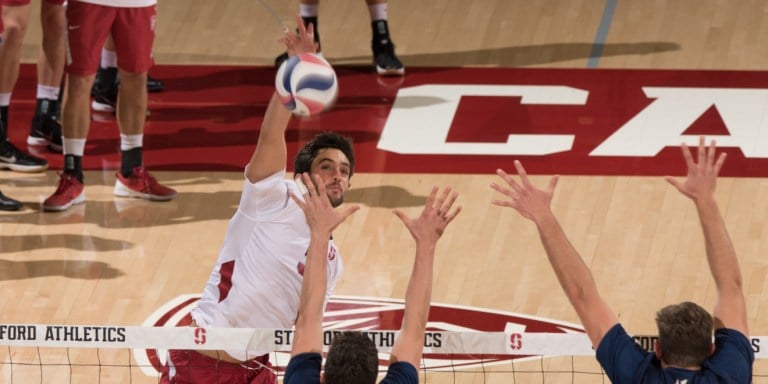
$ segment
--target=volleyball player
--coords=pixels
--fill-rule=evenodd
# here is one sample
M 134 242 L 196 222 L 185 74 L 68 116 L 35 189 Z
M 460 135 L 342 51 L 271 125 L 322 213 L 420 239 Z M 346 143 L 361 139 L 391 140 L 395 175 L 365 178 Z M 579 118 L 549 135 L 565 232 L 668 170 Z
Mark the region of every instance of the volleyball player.
M 296 323 L 290 361 L 287 367 L 284 380 L 284 384 L 349 384 L 374 384 L 378 375 L 378 356 L 376 347 L 369 337 L 359 332 L 344 332 L 334 337 L 327 356 L 324 376 L 321 380 L 323 340 L 323 310 L 327 262 L 325 254 L 331 231 L 352 212 L 353 207 L 341 212 L 333 211 L 328 201 L 322 181 L 315 176 L 316 190 L 308 175 L 303 174 L 304 182 L 310 187 L 302 199 L 294 196 L 294 200 L 305 211 L 312 235 L 301 293 L 299 313 Z M 393 346 L 388 371 L 381 383 L 396 384 L 418 384 L 418 367 L 421 359 L 430 304 L 435 250 L 437 242 L 448 225 L 460 211 L 461 207 L 452 208 L 458 195 L 447 188 L 441 191 L 434 186 L 419 217 L 411 218 L 398 209 L 394 211 L 408 229 L 416 242 L 416 255 L 406 295 L 404 315 L 400 332 Z
M 31 145 L 46 145 L 54 150 L 61 150 L 61 129 L 58 119 L 60 86 L 63 74 L 65 55 L 65 36 L 66 30 L 63 4 L 65 0 L 41 0 L 40 17 L 43 34 L 42 46 L 37 65 L 37 103 L 27 142 Z M 2 126 L 0 130 L 0 169 L 7 169 L 20 172 L 42 172 L 48 168 L 48 161 L 21 150 L 7 139 L 13 120 L 9 118 L 12 95 L 18 79 L 22 48 L 30 16 L 30 0 L 0 0 L 5 27 L 3 34 L 4 42 L 0 47 L 0 119 Z
M 135 197 L 155 201 L 169 201 L 176 197 L 177 191 L 160 183 L 143 165 L 143 143 L 147 106 L 146 76 L 152 64 L 152 52 L 157 0 L 69 0 L 66 11 L 68 27 L 67 97 L 63 106 L 63 152 L 64 168 L 60 175 L 57 189 L 43 202 L 42 207 L 44 211 L 65 211 L 73 205 L 85 203 L 83 159 L 90 126 L 90 92 L 99 63 L 99 55 L 103 44 L 110 32 L 115 40 L 120 61 L 121 85 L 117 118 L 120 135 L 121 165 L 116 177 L 113 194 L 122 197 Z
M 285 134 L 291 115 L 274 94 L 265 113 L 256 148 L 245 170 L 243 189 L 238 209 L 230 221 L 220 253 L 200 300 L 192 312 L 193 326 L 208 327 L 273 328 L 291 328 L 297 316 L 300 293 L 310 239 L 310 230 L 304 212 L 291 198 L 292 194 L 301 194 L 299 183 L 285 179 L 287 156 Z M 251 350 L 201 351 L 170 351 L 167 365 L 160 383 L 276 383 L 276 376 L 270 368 L 268 349 Z M 353 145 L 346 139 L 333 133 L 323 133 L 303 146 L 294 161 L 296 175 L 306 172 L 318 177 L 332 206 L 341 205 L 354 169 Z M 328 242 L 323 254 L 328 258 L 327 269 L 328 288 L 319 293 L 326 302 L 342 272 L 342 260 L 332 240 Z M 281 39 L 291 54 L 315 51 L 311 26 L 308 32 L 299 20 L 299 34 L 286 33 Z
M 31 125 L 28 143 L 32 145 L 39 144 L 46 145 L 55 150 L 61 150 L 61 128 L 58 121 L 60 83 L 62 78 L 64 63 L 65 28 L 63 0 L 41 0 L 40 19 L 43 32 L 42 47 L 37 65 L 38 72 L 37 101 L 34 118 Z M 8 140 L 9 126 L 9 109 L 12 93 L 18 79 L 21 50 L 30 14 L 30 0 L 0 0 L 0 32 L 4 41 L 0 46 L 0 168 L 23 172 L 41 172 L 48 168 L 48 162 L 21 150 Z M 18 201 L 0 193 L 0 210 L 9 211 L 20 210 L 23 205 Z M 7 19 L 9 28 L 5 31 L 3 19 Z
M 0 191 L 0 210 L 11 211 L 19 210 L 22 206 L 21 202 L 18 201 L 4 195 Z M 0 46 L 3 42 L 2 33 L 4 30 L 4 25 L 1 16 L 0 19 Z M 4 131 L 4 127 L 0 119 L 0 131 Z
M 717 296 L 714 310 L 711 315 L 699 305 L 689 302 L 666 306 L 657 312 L 656 319 L 659 335 L 654 354 L 643 350 L 627 333 L 599 293 L 590 271 L 568 239 L 552 211 L 550 206 L 558 176 L 553 176 L 544 191 L 531 184 L 521 163 L 515 160 L 515 167 L 520 177 L 520 183 L 501 169 L 496 171 L 508 185 L 491 184 L 492 188 L 507 196 L 507 200 L 493 200 L 494 204 L 515 209 L 519 214 L 535 223 L 549 260 L 562 287 L 580 318 L 591 341 L 597 348 L 597 359 L 613 383 L 751 383 L 751 373 L 754 354 L 748 337 L 747 317 L 740 270 L 735 252 L 715 199 L 716 178 L 725 160 L 725 152 L 716 157 L 715 141 L 708 148 L 701 136 L 696 159 L 684 143 L 682 149 L 688 172 L 685 180 L 681 181 L 668 176 L 664 179 L 695 203 L 705 238 L 707 259 L 716 286 Z

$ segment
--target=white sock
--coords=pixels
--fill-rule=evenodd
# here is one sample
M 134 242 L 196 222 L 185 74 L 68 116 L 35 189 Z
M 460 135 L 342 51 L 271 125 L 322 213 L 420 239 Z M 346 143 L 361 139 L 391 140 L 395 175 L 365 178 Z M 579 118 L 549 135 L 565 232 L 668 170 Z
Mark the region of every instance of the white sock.
M 111 51 L 103 48 L 101 51 L 101 57 L 100 66 L 103 68 L 117 68 L 118 66 L 117 55 L 115 51 Z
M 8 93 L 0 93 L 0 106 L 9 106 L 12 93 L 10 92 Z
M 317 17 L 318 15 L 318 4 L 314 4 L 310 5 L 306 4 L 300 4 L 299 11 L 300 16 L 303 17 Z
M 69 154 L 81 157 L 83 157 L 86 140 L 84 137 L 83 139 L 67 138 L 63 137 L 63 154 L 65 155 Z
M 143 143 L 143 134 L 129 135 L 120 133 L 120 150 L 125 151 L 130 150 L 135 148 L 142 147 Z
M 36 94 L 36 98 L 39 99 L 58 100 L 60 92 L 60 87 L 56 86 L 57 87 L 38 84 Z
M 378 3 L 376 4 L 372 4 L 368 5 L 369 12 L 371 21 L 386 20 L 388 16 L 387 13 L 387 3 Z

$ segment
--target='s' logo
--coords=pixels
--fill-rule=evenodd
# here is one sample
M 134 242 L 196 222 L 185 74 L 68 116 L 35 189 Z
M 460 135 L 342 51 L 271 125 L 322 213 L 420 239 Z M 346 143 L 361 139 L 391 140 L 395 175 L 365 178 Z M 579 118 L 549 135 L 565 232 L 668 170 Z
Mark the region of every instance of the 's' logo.
M 513 350 L 518 350 L 522 348 L 522 335 L 519 333 L 514 333 L 510 335 L 510 348 Z
M 200 345 L 204 345 L 206 342 L 206 330 L 203 328 L 196 328 L 195 331 L 195 338 L 194 340 L 196 344 Z

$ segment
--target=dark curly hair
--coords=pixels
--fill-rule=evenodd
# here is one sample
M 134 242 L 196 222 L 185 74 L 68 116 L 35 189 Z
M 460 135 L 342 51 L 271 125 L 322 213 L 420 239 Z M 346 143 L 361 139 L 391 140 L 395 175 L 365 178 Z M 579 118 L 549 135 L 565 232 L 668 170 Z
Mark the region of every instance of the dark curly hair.
M 378 374 L 378 352 L 372 340 L 366 335 L 357 331 L 345 331 L 335 335 L 330 346 L 325 365 L 325 384 L 375 384 Z
M 330 148 L 338 149 L 346 156 L 350 163 L 350 172 L 349 177 L 353 176 L 355 160 L 351 139 L 344 137 L 332 132 L 325 132 L 318 135 L 312 140 L 306 143 L 297 154 L 294 160 L 294 174 L 310 172 L 312 163 L 317 156 L 319 151 L 323 149 Z

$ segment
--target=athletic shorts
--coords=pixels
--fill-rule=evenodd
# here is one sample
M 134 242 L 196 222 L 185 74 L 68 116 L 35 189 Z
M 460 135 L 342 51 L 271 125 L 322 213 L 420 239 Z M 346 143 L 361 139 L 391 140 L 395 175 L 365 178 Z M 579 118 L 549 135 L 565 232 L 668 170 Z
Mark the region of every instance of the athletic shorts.
M 68 43 L 67 72 L 75 75 L 86 76 L 95 74 L 99 66 L 101 51 L 107 37 L 111 32 L 115 45 L 119 68 L 130 73 L 145 73 L 153 66 L 152 49 L 155 33 L 156 6 L 129 8 L 111 7 L 87 3 L 75 0 L 69 0 L 66 12 L 68 21 Z
M 29 5 L 31 1 L 32 0 L 0 0 L 0 5 L 9 6 L 16 6 Z M 66 0 L 42 0 L 46 2 L 57 5 L 62 5 L 64 4 Z
M 268 360 L 268 354 L 240 364 L 231 363 L 217 360 L 194 351 L 169 350 L 168 361 L 161 375 L 160 384 L 206 384 L 217 383 L 240 384 L 277 384 L 277 379 Z

